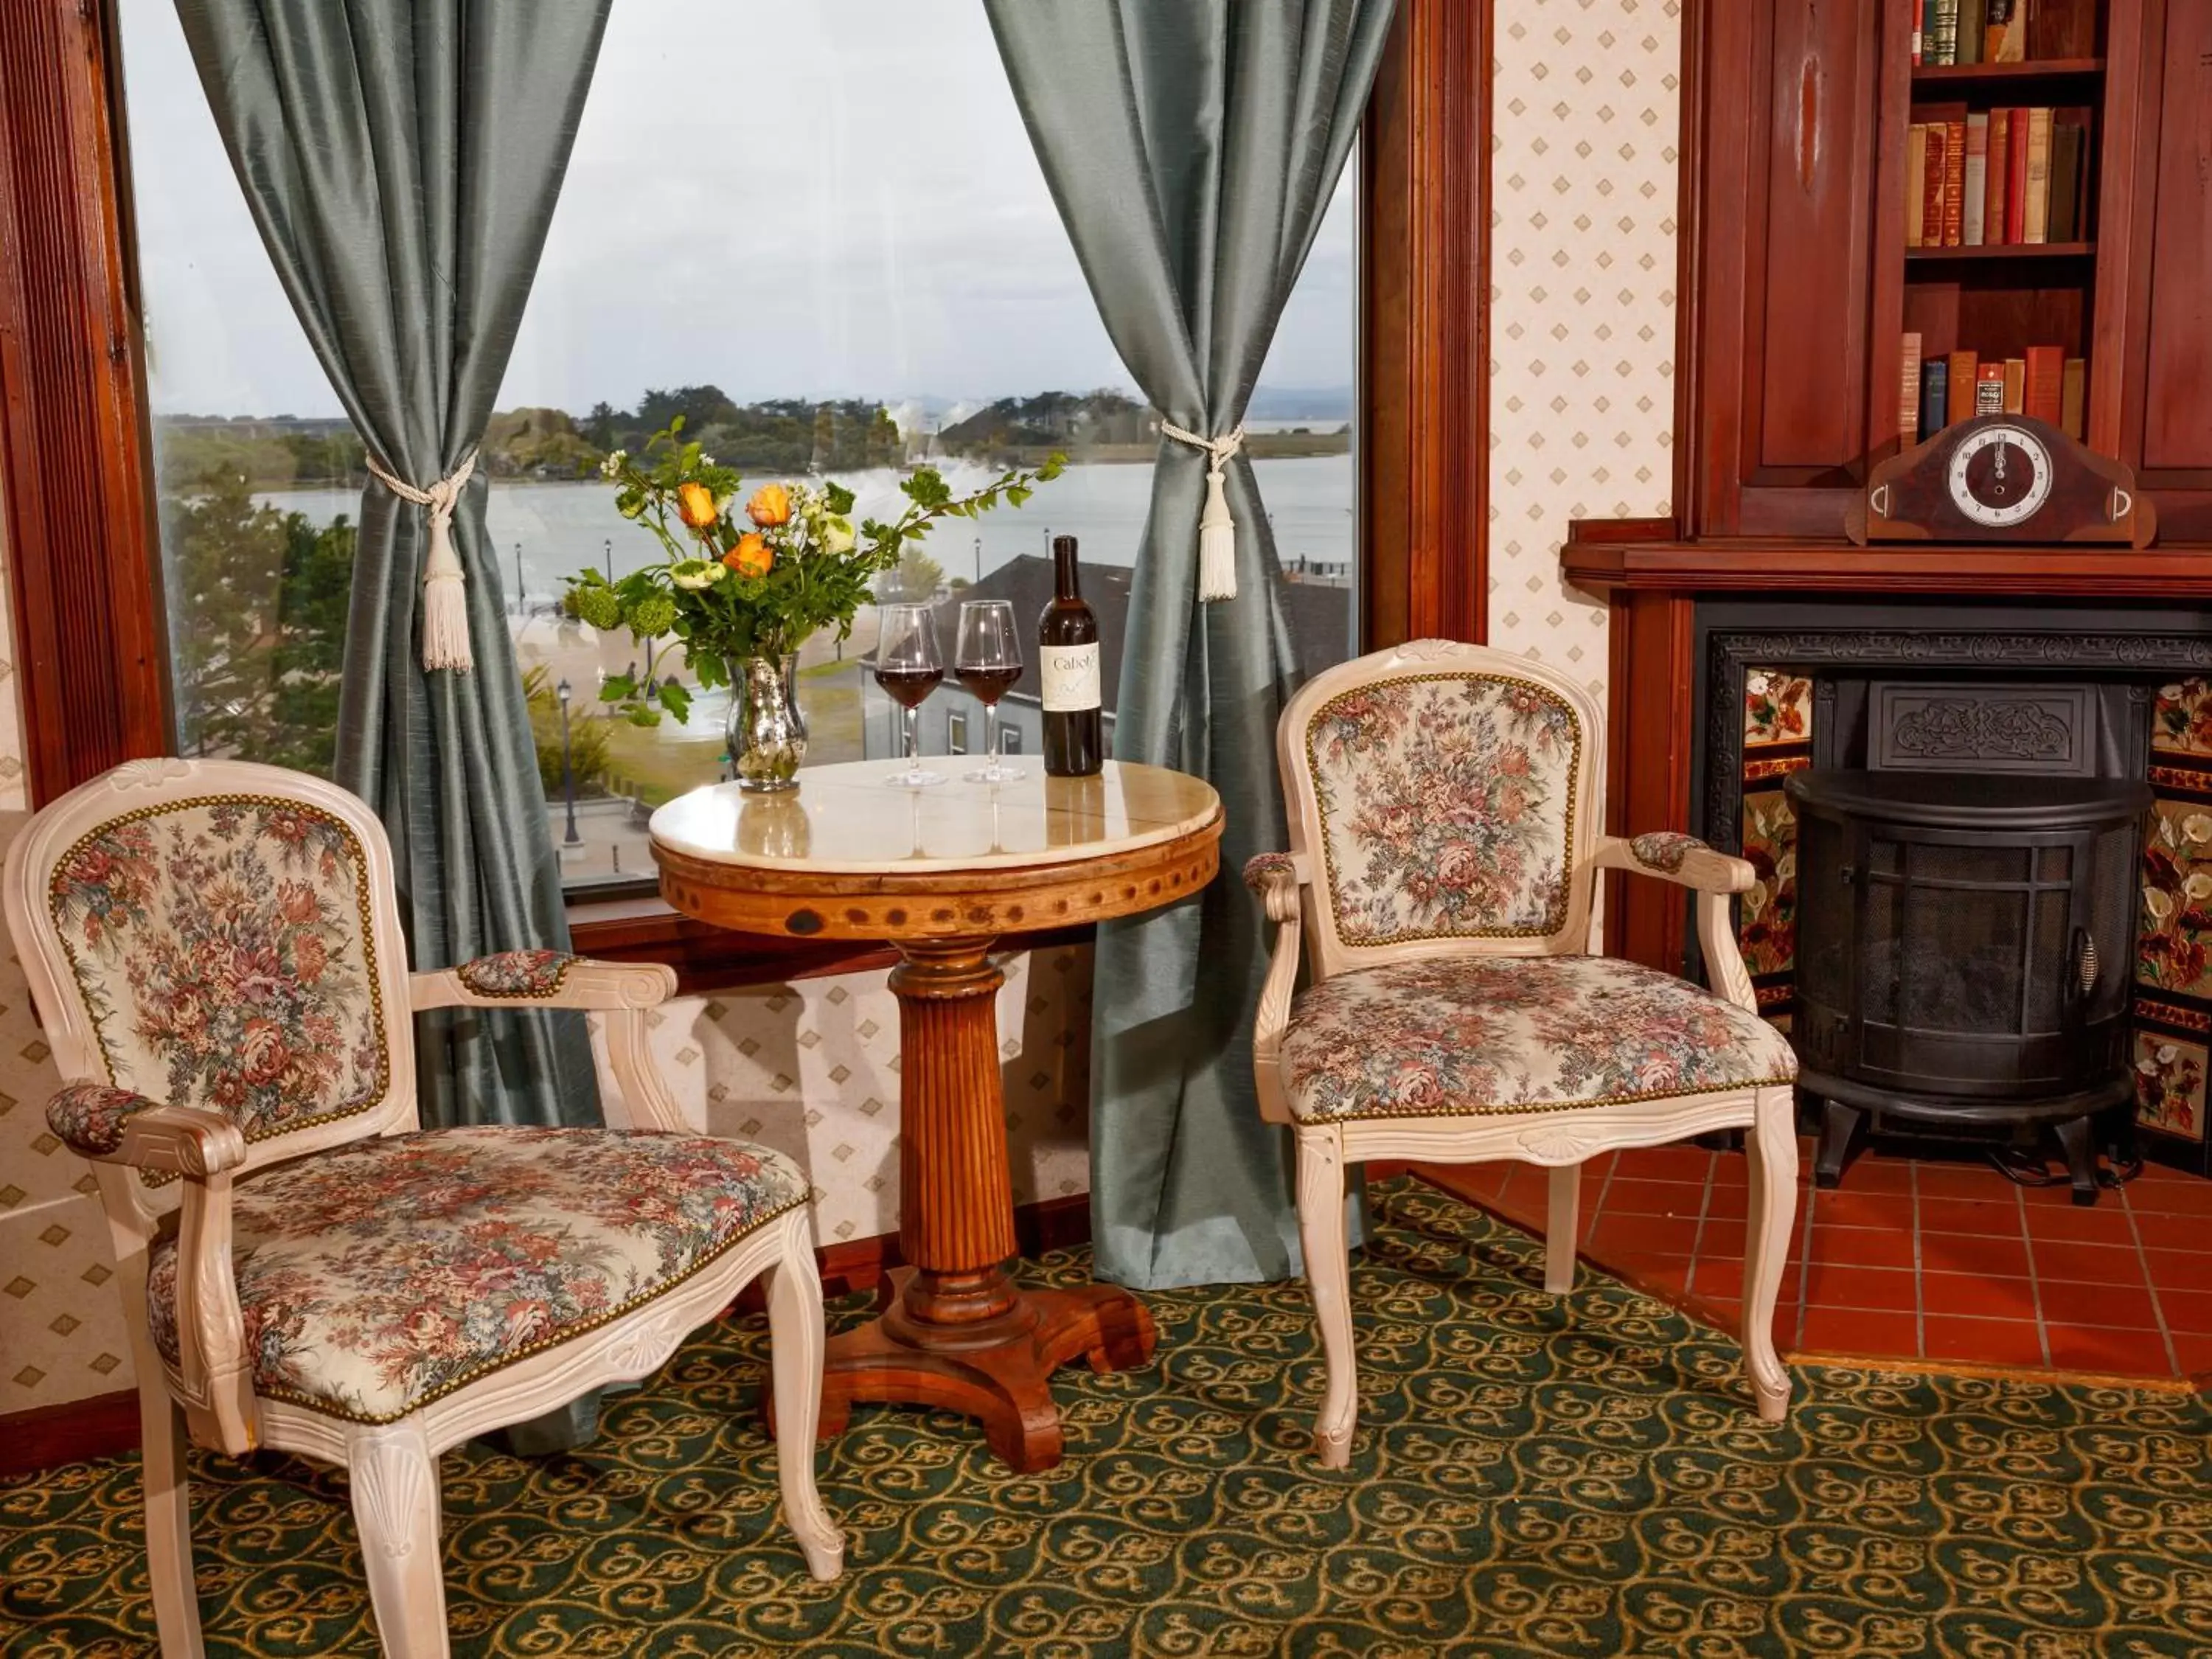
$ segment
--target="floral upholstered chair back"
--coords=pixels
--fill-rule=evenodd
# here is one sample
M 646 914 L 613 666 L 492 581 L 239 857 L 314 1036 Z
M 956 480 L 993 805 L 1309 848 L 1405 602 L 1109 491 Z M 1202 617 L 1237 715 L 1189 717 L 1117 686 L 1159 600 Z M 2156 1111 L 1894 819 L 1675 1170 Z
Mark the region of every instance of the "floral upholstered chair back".
M 1305 908 L 1314 971 L 1322 979 L 1345 968 L 1441 952 L 1562 953 L 1588 949 L 1600 720 L 1589 696 L 1562 676 L 1506 653 L 1446 641 L 1424 640 L 1363 658 L 1319 675 L 1291 701 L 1278 729 L 1282 772 L 1290 787 L 1291 841 L 1316 894 Z
M 405 950 L 399 935 L 389 852 L 380 825 L 355 796 L 298 773 L 240 763 L 134 762 L 57 801 L 10 849 L 6 878 L 7 916 L 41 1010 L 57 1011 L 46 1034 L 64 1079 L 111 1085 L 164 1103 L 216 1111 L 240 1126 L 253 1166 L 416 1121 Z

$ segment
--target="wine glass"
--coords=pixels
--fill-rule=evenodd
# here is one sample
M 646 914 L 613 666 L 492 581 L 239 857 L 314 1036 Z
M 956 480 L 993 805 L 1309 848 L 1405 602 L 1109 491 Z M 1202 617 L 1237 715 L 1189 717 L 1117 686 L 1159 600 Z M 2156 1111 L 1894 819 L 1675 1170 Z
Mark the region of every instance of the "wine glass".
M 998 703 L 1023 672 L 1023 660 L 1011 602 L 1002 599 L 964 601 L 961 607 L 955 669 L 960 685 L 986 706 L 986 765 L 963 775 L 966 781 L 995 784 L 1018 780 L 1026 775 L 1022 768 L 1006 765 L 1000 754 Z
M 890 786 L 916 788 L 944 783 L 945 777 L 919 764 L 918 708 L 944 678 L 944 667 L 936 639 L 931 605 L 900 603 L 882 608 L 874 674 L 878 684 L 902 709 L 904 750 L 907 769 L 885 780 Z

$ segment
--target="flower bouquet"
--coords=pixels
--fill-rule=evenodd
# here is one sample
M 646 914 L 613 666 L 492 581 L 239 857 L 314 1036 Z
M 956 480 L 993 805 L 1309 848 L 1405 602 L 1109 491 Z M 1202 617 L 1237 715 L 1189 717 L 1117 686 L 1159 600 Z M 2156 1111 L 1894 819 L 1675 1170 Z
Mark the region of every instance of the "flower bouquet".
M 614 581 L 595 570 L 568 577 L 568 611 L 602 633 L 625 626 L 641 641 L 674 636 L 697 688 L 732 687 L 729 750 L 741 787 L 772 791 L 794 787 L 806 740 L 794 695 L 798 650 L 817 631 L 834 626 L 841 641 L 848 636 L 876 577 L 897 567 L 903 551 L 942 516 L 976 517 L 1004 501 L 1018 507 L 1038 483 L 1059 476 L 1065 458 L 1054 453 L 1036 469 L 1009 471 L 977 491 L 957 498 L 937 470 L 919 467 L 899 484 L 908 505 L 895 520 L 852 523 L 854 493 L 835 482 L 762 484 L 738 505 L 741 476 L 682 438 L 682 416 L 650 439 L 640 458 L 617 449 L 602 465 L 602 474 L 617 485 L 617 509 L 657 536 L 668 556 Z M 636 681 L 625 675 L 605 678 L 600 694 L 635 725 L 653 726 L 661 719 Z M 679 721 L 687 718 L 692 691 L 671 679 L 651 689 Z

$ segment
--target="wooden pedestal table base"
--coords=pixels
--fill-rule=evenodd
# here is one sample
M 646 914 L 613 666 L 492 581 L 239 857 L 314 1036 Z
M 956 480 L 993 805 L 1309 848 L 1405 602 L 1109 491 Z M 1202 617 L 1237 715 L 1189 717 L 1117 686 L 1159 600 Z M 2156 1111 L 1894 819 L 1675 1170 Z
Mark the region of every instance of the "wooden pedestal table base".
M 931 791 L 913 804 L 882 788 L 887 763 L 859 763 L 806 772 L 798 802 L 732 801 L 727 787 L 696 792 L 656 813 L 653 830 L 665 898 L 684 913 L 749 932 L 890 939 L 903 957 L 889 979 L 902 1011 L 901 1268 L 890 1276 L 874 1320 L 829 1342 L 820 1423 L 825 1437 L 843 1430 L 853 1401 L 908 1402 L 949 1408 L 980 1418 L 992 1448 L 1017 1472 L 1048 1469 L 1062 1456 L 1062 1430 L 1049 1386 L 1053 1370 L 1080 1356 L 1100 1372 L 1143 1366 L 1154 1352 L 1156 1328 L 1137 1297 L 1118 1286 L 1024 1291 L 1009 1271 L 1017 1254 L 994 1002 L 1005 978 L 988 954 L 1000 937 L 1140 912 L 1196 894 L 1216 872 L 1221 821 L 1218 798 L 1203 782 L 1157 769 L 1109 766 L 1104 778 Z
M 844 1430 L 851 1401 L 915 1401 L 979 1417 L 993 1449 L 1017 1472 L 1051 1468 L 1062 1456 L 1061 1427 L 1050 1390 L 1051 1372 L 1080 1354 L 1100 1373 L 1148 1364 L 1157 1339 L 1150 1315 L 1127 1290 L 1101 1285 L 1074 1290 L 1023 1291 L 1008 1268 L 1017 1254 L 994 1004 L 1005 975 L 988 960 L 989 939 L 902 943 L 902 963 L 889 977 L 902 1011 L 902 1255 L 908 1264 L 889 1277 L 880 1316 L 829 1343 L 821 1421 L 825 1437 Z

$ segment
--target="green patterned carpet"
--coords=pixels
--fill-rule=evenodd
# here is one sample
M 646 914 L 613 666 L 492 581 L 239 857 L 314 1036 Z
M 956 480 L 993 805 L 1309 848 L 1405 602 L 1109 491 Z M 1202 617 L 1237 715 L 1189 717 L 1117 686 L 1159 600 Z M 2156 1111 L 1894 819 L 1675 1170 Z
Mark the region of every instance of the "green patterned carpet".
M 1735 1343 L 1595 1275 L 1563 1304 L 1541 1293 L 1536 1247 L 1475 1211 L 1410 1182 L 1380 1189 L 1381 1235 L 1356 1272 L 1364 1412 L 1351 1471 L 1322 1474 L 1305 1449 L 1320 1370 L 1308 1304 L 1297 1285 L 1157 1295 L 1160 1361 L 1135 1376 L 1062 1373 L 1069 1455 L 1048 1474 L 1009 1477 L 961 1419 L 866 1410 L 821 1459 L 823 1490 L 850 1539 L 845 1580 L 813 1584 L 776 1519 L 772 1459 L 749 1402 L 762 1375 L 760 1321 L 696 1340 L 644 1391 L 623 1400 L 586 1454 L 533 1465 L 471 1448 L 444 1460 L 447 1580 L 457 1652 L 470 1655 L 1179 1655 L 1856 1654 L 2013 1656 L 2212 1654 L 2212 1412 L 2186 1395 L 1827 1368 L 1802 1373 L 1794 1421 L 1771 1431 L 1749 1419 Z M 211 1655 L 374 1653 L 343 1482 L 288 1461 L 208 1459 L 195 1491 L 200 1589 Z M 9 1655 L 140 1655 L 153 1650 L 131 1459 L 0 1486 L 0 1650 Z M 1035 1268 L 1042 1281 L 1080 1279 L 1087 1258 L 1072 1251 Z

